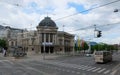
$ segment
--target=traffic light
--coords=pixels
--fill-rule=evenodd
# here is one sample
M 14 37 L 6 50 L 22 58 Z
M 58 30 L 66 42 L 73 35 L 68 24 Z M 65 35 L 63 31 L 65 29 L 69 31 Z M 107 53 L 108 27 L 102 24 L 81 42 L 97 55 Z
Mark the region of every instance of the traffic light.
M 102 32 L 101 34 L 102 31 L 98 31 L 97 36 L 97 37 L 101 37 L 102 35 L 101 36 Z
M 114 12 L 118 12 L 120 10 L 116 9 L 115 8 Z

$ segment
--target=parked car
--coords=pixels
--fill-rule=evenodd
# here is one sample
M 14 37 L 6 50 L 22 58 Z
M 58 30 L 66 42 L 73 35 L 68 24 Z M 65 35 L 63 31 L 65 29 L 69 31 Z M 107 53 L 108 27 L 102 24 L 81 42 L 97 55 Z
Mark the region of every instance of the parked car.
M 15 48 L 14 46 L 12 52 L 14 57 L 23 57 L 27 55 L 26 51 L 21 47 L 20 46 L 16 46 Z
M 86 56 L 89 57 L 93 56 L 93 54 L 87 53 Z

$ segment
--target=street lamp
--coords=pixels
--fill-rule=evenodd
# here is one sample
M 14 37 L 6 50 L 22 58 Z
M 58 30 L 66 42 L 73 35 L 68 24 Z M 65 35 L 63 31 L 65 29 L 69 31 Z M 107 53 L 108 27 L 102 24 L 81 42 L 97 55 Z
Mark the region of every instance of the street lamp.
M 88 45 L 89 47 L 88 52 L 91 53 L 91 40 L 93 39 L 89 39 Z
M 63 55 L 65 52 L 65 42 L 64 39 L 65 41 L 64 34 L 64 29 L 65 25 L 63 25 Z

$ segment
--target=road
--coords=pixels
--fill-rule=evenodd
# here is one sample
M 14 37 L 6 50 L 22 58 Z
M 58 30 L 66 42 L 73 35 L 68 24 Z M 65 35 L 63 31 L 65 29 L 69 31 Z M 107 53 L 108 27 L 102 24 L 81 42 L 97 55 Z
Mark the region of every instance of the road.
M 118 70 L 120 66 L 120 54 L 114 54 L 113 57 L 113 61 L 105 64 L 97 64 L 94 62 L 94 58 L 93 57 L 79 56 L 65 56 L 59 57 L 55 59 L 39 60 L 20 60 L 22 61 L 11 60 L 1 59 L 0 62 L 0 75 L 119 75 L 120 73 Z

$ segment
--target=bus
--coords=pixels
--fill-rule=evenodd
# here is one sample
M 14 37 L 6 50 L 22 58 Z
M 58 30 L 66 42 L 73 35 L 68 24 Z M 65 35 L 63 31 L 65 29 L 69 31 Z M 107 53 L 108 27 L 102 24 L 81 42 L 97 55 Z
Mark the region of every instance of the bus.
M 109 51 L 95 51 L 94 54 L 94 58 L 96 63 L 103 63 L 112 61 L 112 53 Z

